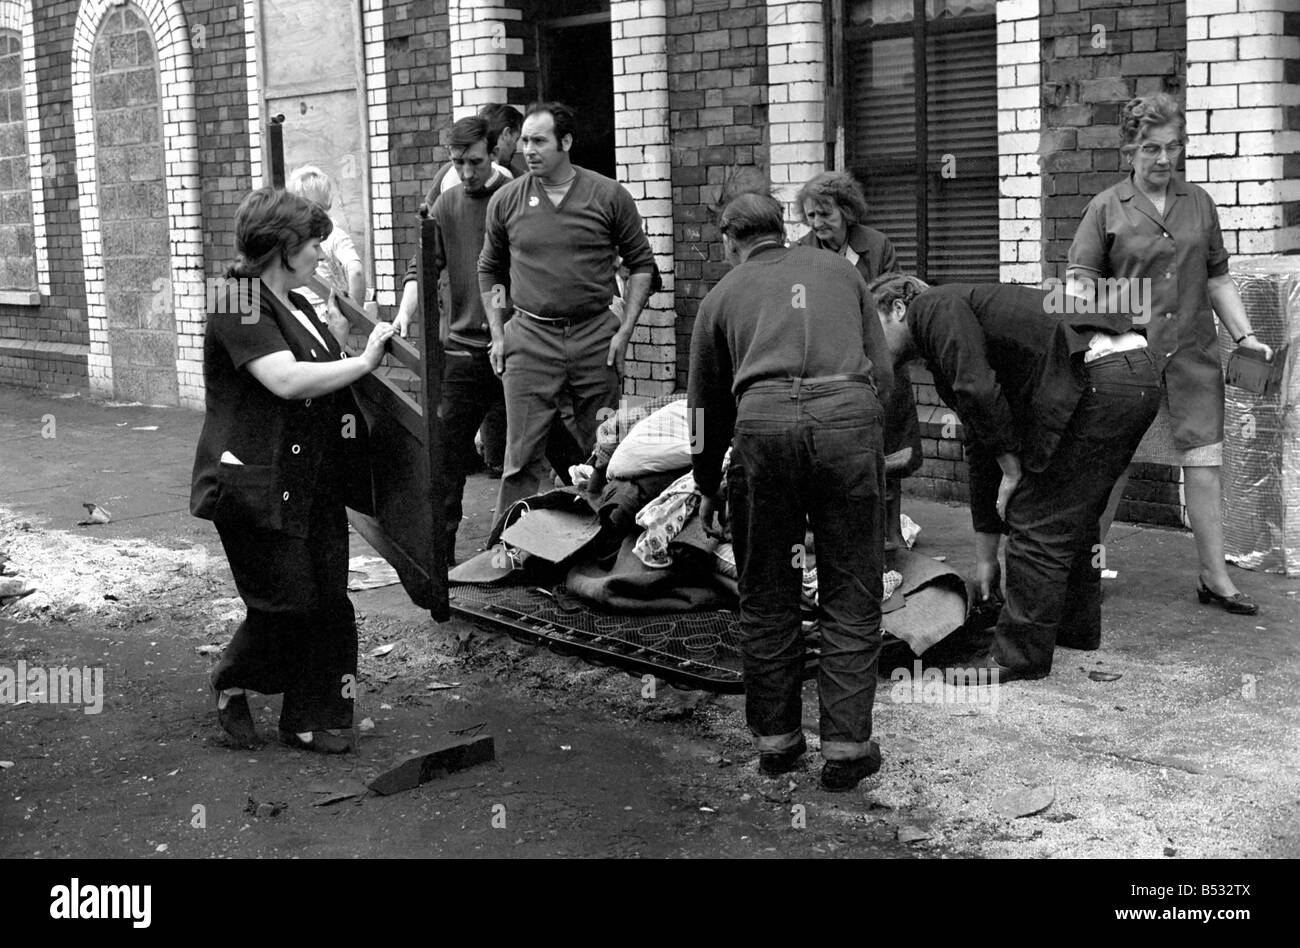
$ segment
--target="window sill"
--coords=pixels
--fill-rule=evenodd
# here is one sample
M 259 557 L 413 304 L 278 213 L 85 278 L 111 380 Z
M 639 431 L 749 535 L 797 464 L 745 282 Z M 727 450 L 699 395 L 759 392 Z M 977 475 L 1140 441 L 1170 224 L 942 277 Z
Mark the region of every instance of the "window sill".
M 40 294 L 34 291 L 18 290 L 0 290 L 0 304 L 27 306 L 39 306 L 41 302 Z

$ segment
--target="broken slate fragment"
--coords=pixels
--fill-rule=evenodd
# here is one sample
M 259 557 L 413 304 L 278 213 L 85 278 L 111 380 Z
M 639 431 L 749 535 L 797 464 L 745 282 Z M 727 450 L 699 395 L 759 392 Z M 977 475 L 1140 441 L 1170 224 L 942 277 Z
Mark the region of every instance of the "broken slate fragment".
M 435 778 L 495 760 L 494 740 L 489 734 L 471 739 L 452 742 L 425 753 L 410 757 L 373 779 L 368 787 L 377 794 L 386 795 L 412 789 Z
M 1055 790 L 1051 785 L 1024 790 L 1013 791 L 997 798 L 993 803 L 993 809 L 998 815 L 1008 818 L 1020 818 L 1034 815 L 1048 808 L 1055 801 Z
M 78 525 L 85 525 L 106 524 L 111 522 L 111 514 L 106 510 L 97 504 L 92 502 L 88 503 L 83 502 L 82 506 L 87 510 L 87 519 L 78 522 Z
M 930 835 L 928 831 L 918 826 L 911 824 L 907 824 L 897 828 L 897 838 L 899 842 L 906 844 L 923 841 L 930 839 Z
M 340 785 L 335 786 L 325 785 L 314 785 L 308 788 L 312 793 L 323 794 L 312 802 L 312 807 L 321 807 L 362 796 L 367 792 L 367 787 L 358 782 L 349 780 Z

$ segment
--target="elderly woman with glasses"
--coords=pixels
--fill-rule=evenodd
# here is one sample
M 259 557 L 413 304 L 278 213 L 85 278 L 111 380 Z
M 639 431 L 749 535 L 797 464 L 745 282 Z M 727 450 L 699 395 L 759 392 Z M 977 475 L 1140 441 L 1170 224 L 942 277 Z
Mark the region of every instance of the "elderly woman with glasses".
M 1160 413 L 1134 459 L 1183 467 L 1186 504 L 1200 562 L 1197 592 L 1201 604 L 1215 604 L 1233 614 L 1256 614 L 1259 605 L 1237 588 L 1226 570 L 1221 513 L 1221 473 L 1224 420 L 1224 385 L 1218 350 L 1215 313 L 1238 345 L 1272 355 L 1270 348 L 1257 340 L 1228 271 L 1228 262 L 1215 203 L 1204 190 L 1180 178 L 1176 168 L 1184 149 L 1186 125 L 1183 111 L 1175 99 L 1163 93 L 1132 99 L 1123 109 L 1120 126 L 1122 156 L 1131 170 L 1128 177 L 1095 197 L 1086 210 L 1069 251 L 1067 276 L 1070 292 L 1097 305 L 1130 305 L 1135 325 L 1162 371 L 1164 388 Z M 1125 484 L 1122 479 L 1112 496 L 1111 515 Z

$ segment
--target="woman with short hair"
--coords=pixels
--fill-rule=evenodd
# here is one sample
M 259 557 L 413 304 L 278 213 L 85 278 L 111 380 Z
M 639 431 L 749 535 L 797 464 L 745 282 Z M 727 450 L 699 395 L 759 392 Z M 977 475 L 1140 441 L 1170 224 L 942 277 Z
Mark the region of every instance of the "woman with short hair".
M 295 292 L 314 272 L 332 222 L 321 206 L 284 191 L 261 189 L 248 195 L 237 210 L 235 228 L 239 260 L 209 303 L 204 344 L 206 414 L 193 469 L 191 512 L 215 524 L 247 613 L 212 675 L 219 722 L 238 747 L 255 745 L 257 738 L 245 692 L 284 693 L 279 729 L 282 742 L 306 750 L 340 754 L 351 746 L 350 738 L 329 731 L 352 728 L 357 653 L 355 615 L 347 594 L 348 537 L 345 504 L 366 513 L 373 509 L 372 487 L 365 449 L 366 426 L 347 386 L 378 367 L 393 325 L 380 322 L 360 356 L 349 358 L 305 299 Z
M 1256 614 L 1259 605 L 1237 588 L 1226 570 L 1221 509 L 1221 473 L 1224 420 L 1224 381 L 1219 357 L 1215 313 L 1238 345 L 1272 355 L 1271 349 L 1256 339 L 1240 297 L 1228 273 L 1229 254 L 1224 245 L 1215 203 L 1203 189 L 1182 179 L 1175 169 L 1185 147 L 1186 118 L 1176 99 L 1162 93 L 1132 99 L 1120 115 L 1121 153 L 1130 170 L 1129 177 L 1096 196 L 1086 210 L 1069 251 L 1067 275 L 1072 293 L 1092 300 L 1099 278 L 1148 281 L 1133 292 L 1110 293 L 1111 299 L 1145 300 L 1145 312 L 1131 314 L 1163 373 L 1164 391 L 1160 410 L 1134 460 L 1182 466 L 1186 504 L 1200 562 L 1197 592 L 1201 604 L 1215 604 L 1234 614 Z M 1112 497 L 1112 510 L 1124 488 L 1122 479 Z

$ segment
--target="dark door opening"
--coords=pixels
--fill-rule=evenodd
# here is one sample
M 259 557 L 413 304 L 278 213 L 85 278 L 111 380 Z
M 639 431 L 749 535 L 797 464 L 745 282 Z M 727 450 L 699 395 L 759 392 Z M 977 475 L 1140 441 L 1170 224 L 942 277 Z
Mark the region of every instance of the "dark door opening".
M 616 177 L 611 36 L 608 13 L 549 20 L 539 24 L 540 80 L 541 99 L 561 101 L 575 110 L 577 131 L 570 158 L 575 164 L 612 178 Z

